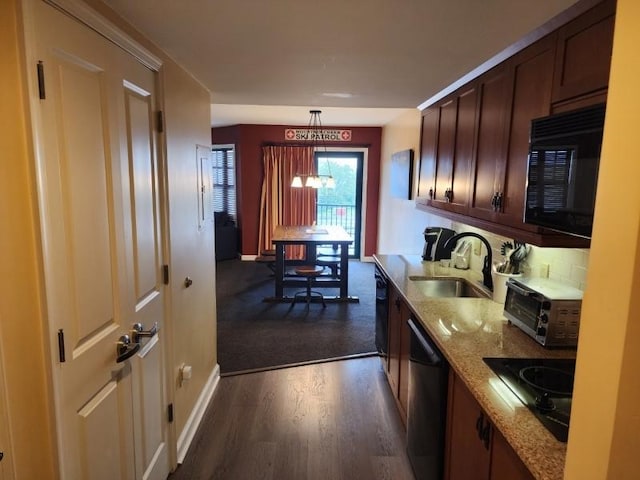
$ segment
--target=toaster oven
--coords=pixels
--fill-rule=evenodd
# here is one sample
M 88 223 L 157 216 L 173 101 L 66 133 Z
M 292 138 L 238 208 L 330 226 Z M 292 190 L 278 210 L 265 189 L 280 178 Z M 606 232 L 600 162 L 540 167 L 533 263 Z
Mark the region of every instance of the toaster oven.
M 546 278 L 516 279 L 511 278 L 507 283 L 507 291 L 504 310 L 505 317 L 514 325 L 518 327 L 540 344 L 546 347 L 577 347 L 583 291 Z

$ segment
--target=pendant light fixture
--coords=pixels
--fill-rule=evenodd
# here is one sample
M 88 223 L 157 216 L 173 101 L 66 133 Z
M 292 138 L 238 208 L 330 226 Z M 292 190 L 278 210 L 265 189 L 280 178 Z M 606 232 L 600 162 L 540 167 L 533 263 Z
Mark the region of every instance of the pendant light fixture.
M 313 188 L 335 188 L 335 181 L 331 174 L 329 159 L 326 156 L 326 145 L 324 142 L 324 133 L 320 118 L 321 110 L 310 110 L 310 117 L 308 127 L 304 136 L 304 140 L 311 142 L 314 152 L 318 151 L 322 147 L 324 149 L 328 170 L 328 175 L 320 175 L 312 170 L 309 174 L 301 174 L 297 173 L 292 180 L 291 187 L 296 188 L 308 187 Z

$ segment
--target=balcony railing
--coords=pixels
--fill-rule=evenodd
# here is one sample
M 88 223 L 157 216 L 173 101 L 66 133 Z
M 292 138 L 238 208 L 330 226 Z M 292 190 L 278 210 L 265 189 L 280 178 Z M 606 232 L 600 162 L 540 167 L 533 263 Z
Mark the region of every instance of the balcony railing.
M 333 225 L 343 227 L 347 233 L 355 239 L 356 235 L 355 226 L 356 228 L 356 209 L 355 205 L 332 204 L 317 204 L 316 221 L 317 225 Z M 349 245 L 349 255 L 354 255 L 354 244 Z

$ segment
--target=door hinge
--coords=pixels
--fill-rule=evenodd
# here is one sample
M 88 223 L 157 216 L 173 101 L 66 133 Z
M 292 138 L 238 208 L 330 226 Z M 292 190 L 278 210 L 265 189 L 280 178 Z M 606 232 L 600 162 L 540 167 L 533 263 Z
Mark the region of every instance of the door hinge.
M 59 329 L 58 332 L 58 339 L 59 357 L 59 361 L 60 363 L 64 363 L 66 361 L 65 358 L 64 334 L 63 329 Z
M 163 113 L 164 112 L 160 110 L 156 112 L 156 124 L 157 132 L 159 133 L 163 133 L 164 129 Z
M 45 90 L 44 67 L 43 62 L 38 60 L 37 69 L 38 84 L 39 98 L 42 100 L 46 99 Z
M 170 403 L 167 408 L 167 415 L 168 421 L 169 423 L 173 423 L 174 415 L 173 407 L 173 403 Z
M 169 283 L 169 266 L 167 265 L 162 265 L 163 284 L 168 285 Z

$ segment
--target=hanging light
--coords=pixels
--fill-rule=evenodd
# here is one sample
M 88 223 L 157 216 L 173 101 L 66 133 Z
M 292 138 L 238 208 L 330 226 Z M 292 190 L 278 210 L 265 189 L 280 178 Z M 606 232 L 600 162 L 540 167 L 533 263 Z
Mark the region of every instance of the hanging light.
M 320 175 L 314 172 L 307 174 L 296 174 L 293 178 L 291 185 L 294 188 L 302 188 L 303 186 L 317 189 L 322 188 L 335 188 L 336 184 L 334 179 L 331 174 L 329 158 L 325 155 L 328 168 L 328 175 Z M 323 148 L 326 155 L 326 146 L 324 143 L 324 133 L 320 118 L 321 110 L 310 110 L 310 117 L 308 127 L 305 136 L 305 140 L 310 140 L 312 144 L 314 153 L 321 147 Z

